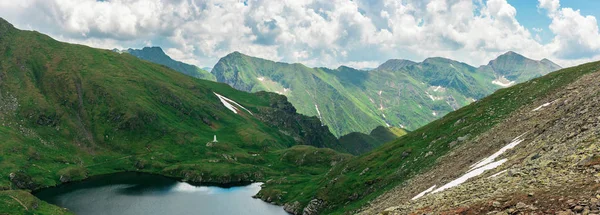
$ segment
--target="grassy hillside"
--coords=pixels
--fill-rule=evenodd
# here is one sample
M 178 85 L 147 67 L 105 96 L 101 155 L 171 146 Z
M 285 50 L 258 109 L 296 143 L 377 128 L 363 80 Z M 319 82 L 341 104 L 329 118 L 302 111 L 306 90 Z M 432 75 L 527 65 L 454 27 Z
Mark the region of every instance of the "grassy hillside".
M 172 59 L 167 55 L 164 52 L 160 47 L 145 47 L 142 49 L 129 49 L 122 51 L 116 51 L 121 52 L 126 52 L 141 59 L 145 60 L 162 65 L 166 66 L 174 70 L 193 77 L 206 80 L 214 81 L 217 79 L 211 73 L 205 70 L 193 65 L 188 64 L 178 61 Z
M 503 55 L 492 61 L 489 65 L 477 68 L 460 62 L 442 58 L 430 58 L 420 63 L 404 60 L 389 60 L 377 68 L 369 71 L 359 70 L 343 66 L 336 69 L 318 68 L 309 68 L 301 64 L 278 63 L 234 52 L 222 58 L 215 66 L 212 71 L 218 81 L 229 84 L 237 89 L 249 92 L 265 91 L 274 92 L 287 96 L 290 102 L 297 108 L 299 113 L 319 117 L 337 137 L 354 132 L 368 133 L 378 126 L 392 126 L 414 130 L 448 113 L 486 96 L 498 89 L 554 71 L 561 68 L 547 60 L 535 61 L 512 52 Z
M 190 78 L 169 68 L 142 60 L 130 55 L 59 42 L 36 32 L 18 30 L 0 18 L 0 176 L 0 201 L 5 202 L 0 209 L 0 213 L 17 214 L 31 213 L 40 214 L 63 214 L 63 210 L 36 200 L 28 191 L 85 178 L 92 175 L 126 171 L 151 172 L 197 182 L 225 183 L 285 178 L 302 182 L 310 181 L 312 176 L 326 173 L 335 164 L 352 156 L 328 149 L 311 147 L 328 147 L 343 151 L 337 140 L 317 118 L 299 115 L 283 96 L 265 92 L 253 94 L 236 90 L 225 84 Z M 222 95 L 238 103 L 248 111 L 236 105 L 237 113 L 227 109 L 215 93 Z M 312 154 L 298 163 L 290 156 L 299 151 Z M 219 142 L 211 146 L 206 143 L 212 140 L 216 134 Z
M 304 195 L 298 195 L 292 191 L 287 191 L 296 195 L 285 196 L 282 201 L 288 202 L 290 210 L 298 212 L 307 205 L 314 211 L 337 214 L 350 213 L 359 208 L 391 188 L 403 183 L 433 166 L 438 158 L 447 154 L 455 148 L 487 131 L 504 120 L 515 111 L 526 105 L 530 105 L 535 99 L 554 93 L 583 76 L 600 70 L 600 62 L 596 62 L 561 70 L 533 80 L 508 88 L 499 90 L 491 95 L 451 113 L 425 126 L 407 134 L 370 152 L 337 165 L 321 179 L 316 179 L 310 184 L 297 184 L 293 189 L 301 189 Z
M 358 132 L 353 132 L 340 137 L 339 141 L 349 153 L 357 155 L 362 154 L 368 152 L 377 147 L 383 144 L 394 140 L 401 136 L 406 135 L 407 131 L 403 129 L 391 127 L 387 128 L 383 126 L 379 126 L 369 133 L 371 134 L 365 134 Z

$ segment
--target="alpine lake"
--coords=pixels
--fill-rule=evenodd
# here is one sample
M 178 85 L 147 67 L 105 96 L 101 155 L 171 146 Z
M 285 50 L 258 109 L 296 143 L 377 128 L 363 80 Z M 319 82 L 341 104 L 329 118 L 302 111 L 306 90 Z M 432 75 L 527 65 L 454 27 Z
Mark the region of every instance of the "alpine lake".
M 163 176 L 143 173 L 128 172 L 96 176 L 81 181 L 68 183 L 38 191 L 34 195 L 45 201 L 68 209 L 76 214 L 91 215 L 107 215 L 111 214 L 127 215 L 142 214 L 149 215 L 168 214 L 172 215 L 185 214 L 219 215 L 238 214 L 282 215 L 287 214 L 282 207 L 270 204 L 259 199 L 251 198 L 261 190 L 261 183 L 243 184 L 225 187 L 217 186 L 194 185 Z

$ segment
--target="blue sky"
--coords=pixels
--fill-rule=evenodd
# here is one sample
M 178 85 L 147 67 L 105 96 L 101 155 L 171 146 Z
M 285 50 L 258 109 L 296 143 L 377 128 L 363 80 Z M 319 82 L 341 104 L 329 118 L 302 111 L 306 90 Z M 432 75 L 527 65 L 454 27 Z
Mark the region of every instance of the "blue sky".
M 49 35 L 57 40 L 108 49 L 141 48 L 145 46 L 161 46 L 172 58 L 203 67 L 211 67 L 222 57 L 234 51 L 271 60 L 334 68 L 343 65 L 360 68 L 375 67 L 389 59 L 398 58 L 421 61 L 429 57 L 446 57 L 476 66 L 486 64 L 497 56 L 509 51 L 514 51 L 533 59 L 547 58 L 563 66 L 570 66 L 600 59 L 600 34 L 596 17 L 600 17 L 600 1 L 594 0 L 353 0 L 116 0 L 107 1 L 87 0 L 21 0 L 17 1 L 0 1 L 0 16 L 22 29 L 35 30 Z
M 508 3 L 514 6 L 517 10 L 517 15 L 516 17 L 523 26 L 534 32 L 534 29 L 544 29 L 540 34 L 542 41 L 545 44 L 551 41 L 554 36 L 548 27 L 552 21 L 545 13 L 544 11 L 538 8 L 538 2 L 534 0 L 508 0 Z M 560 2 L 563 7 L 568 7 L 580 10 L 582 15 L 591 15 L 597 18 L 600 17 L 600 0 L 569 0 Z

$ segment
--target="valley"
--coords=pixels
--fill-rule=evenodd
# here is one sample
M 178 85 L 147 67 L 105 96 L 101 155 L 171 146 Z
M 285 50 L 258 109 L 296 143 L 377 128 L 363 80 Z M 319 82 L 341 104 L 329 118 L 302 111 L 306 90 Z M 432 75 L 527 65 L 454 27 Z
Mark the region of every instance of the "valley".
M 147 173 L 170 177 L 181 183 L 212 184 L 263 183 L 254 197 L 279 206 L 291 214 L 401 214 L 424 213 L 442 214 L 523 213 L 557 213 L 561 211 L 598 211 L 598 174 L 599 91 L 600 62 L 594 62 L 563 69 L 548 60 L 535 61 L 513 52 L 507 52 L 484 66 L 476 67 L 444 58 L 429 58 L 420 63 L 404 60 L 391 60 L 372 70 L 364 71 L 342 66 L 336 69 L 310 68 L 300 64 L 278 63 L 234 52 L 221 59 L 210 72 L 172 59 L 159 48 L 122 51 L 99 49 L 57 41 L 41 33 L 17 29 L 0 18 L 0 176 L 0 214 L 67 214 L 68 210 L 39 199 L 31 193 L 46 188 L 108 174 L 123 173 Z

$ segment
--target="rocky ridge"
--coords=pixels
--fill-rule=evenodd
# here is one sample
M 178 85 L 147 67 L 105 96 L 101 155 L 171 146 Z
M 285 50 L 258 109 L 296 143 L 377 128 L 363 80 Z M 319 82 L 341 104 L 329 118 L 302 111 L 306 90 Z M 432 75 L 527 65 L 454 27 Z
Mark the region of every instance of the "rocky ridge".
M 585 76 L 564 88 L 525 107 L 514 113 L 502 123 L 497 125 L 491 130 L 469 140 L 438 160 L 436 166 L 379 197 L 362 209 L 362 214 L 499 214 L 599 214 L 600 210 L 598 203 L 600 182 L 600 81 L 600 71 Z M 493 153 L 510 142 L 514 138 L 523 134 L 523 142 L 499 157 L 506 158 L 506 163 L 458 186 L 433 194 L 426 195 L 415 200 L 409 200 L 419 193 L 434 185 L 441 186 L 467 172 L 472 164 Z

